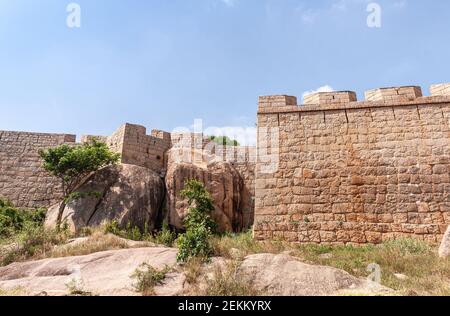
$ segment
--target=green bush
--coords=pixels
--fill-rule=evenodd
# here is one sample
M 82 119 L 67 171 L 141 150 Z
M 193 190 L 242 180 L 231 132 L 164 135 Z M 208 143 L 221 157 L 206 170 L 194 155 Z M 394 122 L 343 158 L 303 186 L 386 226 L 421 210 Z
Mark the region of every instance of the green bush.
M 69 239 L 69 234 L 67 230 L 50 230 L 31 222 L 27 222 L 23 227 L 22 230 L 6 240 L 8 245 L 7 247 L 4 247 L 0 253 L 0 265 L 7 265 L 11 263 L 23 261 L 33 258 L 39 259 L 52 250 L 54 246 L 63 244 Z
M 154 239 L 157 244 L 159 244 L 164 245 L 168 247 L 172 247 L 176 238 L 176 233 L 170 230 L 170 228 L 166 221 L 163 225 L 162 229 L 156 234 Z
M 42 226 L 45 220 L 46 210 L 44 209 L 20 209 L 15 207 L 8 201 L 0 199 L 0 238 L 7 238 L 24 229 L 25 225 L 29 225 Z
M 212 235 L 210 229 L 201 225 L 199 225 L 190 229 L 184 234 L 180 235 L 178 239 L 178 249 L 179 247 L 177 258 L 178 262 L 185 262 L 192 258 L 196 257 L 203 258 L 208 258 L 212 252 L 212 248 L 210 244 L 210 239 Z
M 119 225 L 118 221 L 114 220 L 110 222 L 107 222 L 104 227 L 104 233 L 107 234 L 112 234 L 117 236 L 122 237 L 122 232 Z
M 122 238 L 131 240 L 136 241 L 150 241 L 152 238 L 146 223 L 143 233 L 140 228 L 134 225 L 129 221 L 125 229 L 121 229 L 118 221 L 114 220 L 113 221 L 106 223 L 104 227 L 104 234 L 112 234 Z
M 237 140 L 233 140 L 231 139 L 227 136 L 210 136 L 209 139 L 219 145 L 228 146 L 240 146 L 240 144 Z
M 181 193 L 182 198 L 187 198 L 190 208 L 184 222 L 186 229 L 186 233 L 179 236 L 178 241 L 179 252 L 177 258 L 178 262 L 185 262 L 194 257 L 203 257 L 208 258 L 212 252 L 212 249 L 210 243 L 210 239 L 216 229 L 216 225 L 209 215 L 214 210 L 213 201 L 209 193 L 203 184 L 197 180 L 190 180 L 185 184 L 185 188 Z

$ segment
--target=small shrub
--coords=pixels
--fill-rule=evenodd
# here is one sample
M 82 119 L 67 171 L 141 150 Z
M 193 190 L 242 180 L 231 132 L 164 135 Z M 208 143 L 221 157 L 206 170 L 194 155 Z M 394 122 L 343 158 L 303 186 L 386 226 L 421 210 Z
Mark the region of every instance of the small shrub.
M 104 225 L 104 233 L 107 234 L 112 234 L 118 236 L 120 236 L 122 233 L 118 221 L 114 220 L 110 222 L 106 222 Z
M 37 226 L 32 223 L 28 223 L 19 233 L 8 239 L 8 246 L 3 248 L 0 254 L 0 261 L 1 265 L 7 265 L 14 262 L 23 261 L 34 258 L 38 259 L 39 258 L 46 257 L 56 245 L 65 244 L 69 237 L 68 231 L 54 230 L 47 229 L 42 226 Z
M 91 227 L 85 227 L 81 228 L 78 234 L 78 237 L 89 237 L 93 235 L 95 230 Z
M 207 227 L 200 225 L 190 228 L 186 233 L 179 236 L 178 241 L 178 247 L 179 249 L 177 257 L 177 261 L 182 262 L 186 262 L 189 258 L 196 257 L 207 258 L 212 254 L 212 249 L 210 243 L 211 231 Z
M 163 225 L 162 229 L 156 234 L 154 239 L 157 244 L 159 244 L 164 245 L 168 247 L 172 247 L 176 239 L 176 233 L 170 230 L 169 225 L 165 222 Z
M 154 295 L 154 287 L 163 284 L 164 278 L 165 280 L 166 275 L 171 269 L 166 266 L 163 270 L 156 269 L 148 264 L 144 263 L 135 271 L 131 277 L 136 280 L 136 283 L 133 285 L 137 291 L 141 293 L 145 296 L 149 296 Z
M 213 201 L 209 193 L 201 182 L 197 180 L 190 180 L 185 184 L 185 188 L 181 193 L 182 198 L 187 198 L 190 208 L 184 222 L 187 232 L 179 236 L 178 241 L 179 252 L 177 258 L 178 262 L 185 262 L 192 257 L 200 257 L 207 258 L 211 255 L 212 251 L 210 243 L 210 239 L 216 228 L 216 225 L 209 215 L 214 210 Z
M 33 225 L 36 226 L 40 226 L 44 224 L 46 213 L 46 209 L 20 209 L 15 207 L 8 201 L 0 199 L 0 237 L 6 238 L 11 236 L 23 230 L 25 226 Z
M 188 259 L 186 263 L 183 265 L 185 277 L 186 277 L 186 281 L 190 284 L 193 285 L 197 284 L 197 281 L 200 275 L 201 275 L 203 264 L 205 260 L 202 258 L 197 257 L 193 257 L 193 258 Z
M 115 221 L 108 222 L 104 224 L 104 234 L 112 234 L 118 236 L 122 238 L 131 240 L 136 241 L 150 241 L 153 239 L 151 234 L 149 231 L 148 226 L 149 225 L 145 224 L 143 233 L 139 227 L 135 226 L 129 221 L 125 229 L 121 229 L 118 221 L 114 220 Z
M 132 226 L 131 222 L 130 221 L 127 225 L 126 234 L 126 238 L 130 240 L 137 241 L 142 241 L 143 239 L 143 235 L 140 230 L 137 226 Z

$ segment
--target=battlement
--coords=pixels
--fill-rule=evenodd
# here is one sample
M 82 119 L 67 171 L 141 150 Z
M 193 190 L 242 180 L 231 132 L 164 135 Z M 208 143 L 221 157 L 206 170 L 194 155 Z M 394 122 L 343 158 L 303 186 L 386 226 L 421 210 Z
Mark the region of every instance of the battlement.
M 433 85 L 430 87 L 430 91 L 431 95 L 435 96 L 439 96 L 450 95 L 450 83 L 445 83 L 447 84 L 437 84 Z
M 406 86 L 404 87 L 400 87 L 382 88 L 371 90 L 365 92 L 365 97 L 366 101 L 374 101 L 372 102 L 380 101 L 384 101 L 405 102 L 412 101 L 418 98 L 423 96 L 421 87 L 415 86 Z
M 297 98 L 293 96 L 281 95 L 275 95 L 273 96 L 260 96 L 259 99 L 259 110 L 263 110 L 273 108 L 279 108 L 297 106 Z
M 423 96 L 421 87 L 413 86 L 375 89 L 366 92 L 364 101 L 358 101 L 355 93 L 350 91 L 317 93 L 306 96 L 304 106 L 293 105 L 294 97 L 261 97 L 258 116 L 258 138 L 255 183 L 255 238 L 259 240 L 279 239 L 297 243 L 361 244 L 368 243 L 378 243 L 397 238 L 414 238 L 435 243 L 439 241 L 450 223 L 449 191 L 450 187 L 450 130 L 450 84 L 438 84 L 430 87 L 430 96 Z
M 317 93 L 309 94 L 304 97 L 304 104 L 343 104 L 357 101 L 357 97 L 355 92 L 351 91 L 340 91 L 338 92 L 321 92 Z
M 436 84 L 430 87 L 430 96 L 423 96 L 421 87 L 417 86 L 410 86 L 383 88 L 374 89 L 365 92 L 365 101 L 358 101 L 356 93 L 352 91 L 321 92 L 309 94 L 304 97 L 304 102 L 303 106 L 297 105 L 297 98 L 293 96 L 280 95 L 259 97 L 259 105 L 258 109 L 259 113 L 293 112 L 298 111 L 334 110 L 350 108 L 360 108 L 377 107 L 401 105 L 428 104 L 443 102 L 450 102 L 450 83 Z

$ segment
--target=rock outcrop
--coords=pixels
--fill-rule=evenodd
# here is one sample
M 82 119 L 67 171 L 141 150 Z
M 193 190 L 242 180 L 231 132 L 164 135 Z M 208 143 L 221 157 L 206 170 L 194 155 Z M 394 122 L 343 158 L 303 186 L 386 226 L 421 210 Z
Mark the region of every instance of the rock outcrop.
M 341 295 L 348 293 L 365 294 L 369 295 L 374 294 L 388 293 L 391 290 L 376 283 L 364 279 L 360 279 L 353 276 L 344 271 L 332 267 L 311 265 L 303 263 L 296 258 L 285 254 L 258 254 L 247 256 L 240 267 L 240 272 L 250 277 L 256 288 L 266 291 L 267 294 L 273 296 L 318 296 Z
M 131 278 L 134 272 L 141 264 L 146 263 L 157 269 L 163 269 L 167 266 L 172 268 L 176 263 L 177 250 L 169 248 L 138 248 L 101 252 L 84 256 L 50 259 L 21 263 L 15 263 L 0 269 L 0 289 L 7 290 L 24 289 L 24 295 L 36 295 L 43 292 L 51 296 L 57 296 L 70 294 L 68 284 L 75 283 L 78 289 L 95 295 L 118 296 L 125 296 L 142 295 L 134 289 L 133 285 L 136 281 Z M 165 296 L 179 295 L 183 289 L 184 276 L 176 273 L 169 273 L 164 280 L 164 284 L 155 288 L 155 295 Z
M 238 171 L 230 163 L 222 162 L 211 162 L 206 164 L 182 163 L 177 163 L 169 154 L 168 169 L 166 177 L 167 199 L 167 207 L 169 222 L 172 226 L 179 230 L 183 230 L 183 222 L 188 210 L 188 205 L 186 200 L 180 197 L 180 193 L 183 189 L 186 182 L 192 179 L 196 179 L 204 183 L 213 198 L 215 210 L 212 213 L 212 217 L 218 225 L 219 231 L 224 232 L 238 232 L 242 230 L 243 226 L 243 217 L 241 205 L 242 200 L 241 195 L 243 188 L 243 181 Z
M 155 295 L 163 296 L 190 295 L 192 289 L 198 295 L 195 291 L 208 292 L 206 280 L 215 277 L 213 272 L 218 266 L 223 272 L 227 267 L 229 261 L 222 258 L 213 258 L 212 263 L 205 265 L 197 279 L 198 288 L 194 289 L 187 281 L 182 268 L 176 265 L 177 249 L 153 247 L 106 251 L 83 256 L 50 259 L 12 264 L 8 266 L 0 268 L 0 289 L 7 291 L 23 290 L 22 295 L 37 295 L 43 293 L 52 296 L 57 296 L 70 294 L 69 284 L 76 284 L 77 289 L 95 295 L 111 295 L 129 296 L 140 295 L 133 286 L 136 281 L 131 277 L 135 271 L 141 264 L 145 263 L 157 269 L 172 268 L 167 274 L 162 284 L 154 288 Z M 297 258 L 284 254 L 256 254 L 244 258 L 237 271 L 244 282 L 251 281 L 255 289 L 264 295 L 275 296 L 319 296 L 342 295 L 385 295 L 392 294 L 392 290 L 373 282 L 354 277 L 344 271 L 335 268 L 324 266 L 314 266 L 300 262 Z
M 158 175 L 149 169 L 132 165 L 123 164 L 107 167 L 92 175 L 77 191 L 82 193 L 91 192 L 96 192 L 99 196 L 91 196 L 69 202 L 63 215 L 63 220 L 67 221 L 71 230 L 76 232 L 85 227 L 102 225 L 102 222 L 116 220 L 123 227 L 130 223 L 143 229 L 146 225 L 150 231 L 154 229 L 163 206 L 165 194 L 164 182 Z M 47 226 L 55 226 L 58 210 L 58 204 L 49 209 L 46 222 Z
M 450 256 L 450 226 L 449 226 L 442 240 L 441 245 L 439 249 L 439 256 L 442 258 L 449 258 Z

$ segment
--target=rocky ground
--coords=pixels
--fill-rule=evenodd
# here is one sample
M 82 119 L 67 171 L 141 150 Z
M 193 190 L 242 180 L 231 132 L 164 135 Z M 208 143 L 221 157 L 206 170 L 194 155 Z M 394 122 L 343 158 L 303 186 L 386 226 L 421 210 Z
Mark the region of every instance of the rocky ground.
M 100 295 L 124 295 L 128 296 L 141 295 L 134 287 L 136 280 L 132 278 L 133 273 L 144 263 L 158 269 L 168 268 L 162 283 L 156 286 L 152 294 L 166 296 L 200 294 L 208 295 L 208 288 L 215 282 L 224 282 L 214 278 L 222 278 L 232 266 L 232 274 L 251 287 L 257 293 L 263 295 L 342 295 L 355 293 L 369 295 L 383 295 L 391 293 L 390 289 L 362 278 L 357 278 L 344 271 L 332 267 L 311 265 L 302 262 L 286 253 L 278 254 L 263 253 L 250 255 L 238 260 L 215 257 L 210 262 L 200 266 L 193 279 L 191 268 L 176 264 L 177 249 L 154 246 L 156 247 L 134 248 L 98 252 L 89 255 L 47 259 L 13 264 L 0 268 L 0 289 L 5 292 L 18 293 L 25 295 L 48 295 L 53 296 L 73 294 L 74 290 L 77 294 Z

